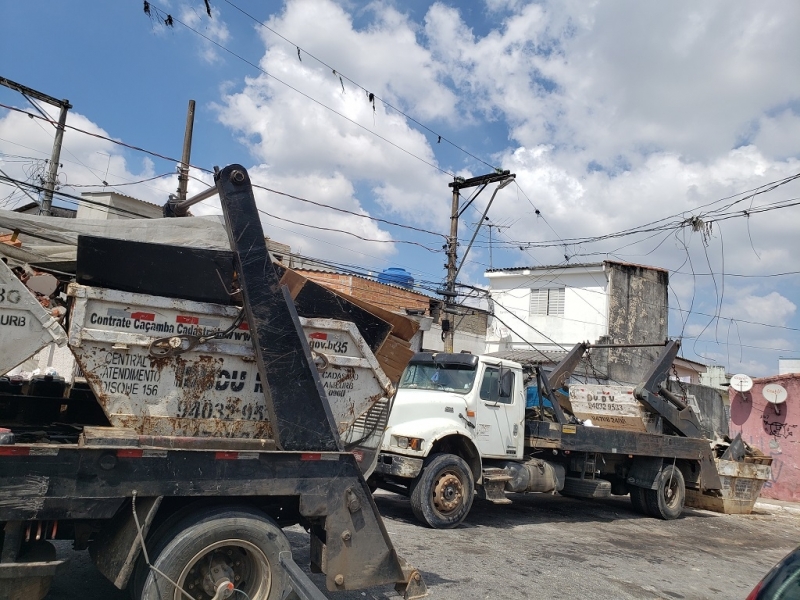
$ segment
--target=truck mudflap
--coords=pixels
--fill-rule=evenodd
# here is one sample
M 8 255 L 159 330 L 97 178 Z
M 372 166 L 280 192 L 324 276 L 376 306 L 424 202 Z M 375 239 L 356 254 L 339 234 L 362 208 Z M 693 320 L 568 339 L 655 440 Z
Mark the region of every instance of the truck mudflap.
M 4 261 L 0 261 L 0 340 L 0 374 L 4 374 L 30 357 L 50 343 L 55 343 L 62 347 L 67 341 L 66 333 L 57 320 L 41 305 L 33 294 L 14 273 Z

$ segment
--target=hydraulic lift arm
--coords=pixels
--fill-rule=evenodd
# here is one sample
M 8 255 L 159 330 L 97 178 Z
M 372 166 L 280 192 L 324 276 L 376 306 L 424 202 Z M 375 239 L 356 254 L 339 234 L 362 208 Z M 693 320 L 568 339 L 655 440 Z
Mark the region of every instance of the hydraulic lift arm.
M 698 438 L 704 438 L 703 431 L 697 416 L 683 401 L 666 389 L 665 382 L 681 344 L 675 340 L 671 340 L 667 344 L 642 381 L 635 389 L 634 394 L 638 400 L 642 402 L 649 411 L 660 416 L 679 434 L 687 437 Z

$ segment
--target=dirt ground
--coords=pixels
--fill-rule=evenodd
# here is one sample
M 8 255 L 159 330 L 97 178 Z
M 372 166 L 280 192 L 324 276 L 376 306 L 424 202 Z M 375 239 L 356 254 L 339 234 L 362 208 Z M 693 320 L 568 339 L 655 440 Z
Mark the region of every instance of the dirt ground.
M 632 510 L 627 497 L 592 502 L 542 494 L 513 497 L 513 504 L 500 506 L 477 500 L 464 525 L 454 530 L 431 530 L 416 523 L 406 498 L 379 491 L 374 498 L 398 553 L 421 571 L 433 600 L 549 598 L 553 600 L 582 598 L 603 599 L 744 599 L 755 584 L 782 556 L 800 543 L 800 515 L 757 510 L 753 515 L 726 515 L 687 509 L 683 518 L 667 522 L 641 516 Z M 127 600 L 127 593 L 117 590 L 95 571 L 86 553 L 73 552 L 67 543 L 59 543 L 59 555 L 72 558 L 69 568 L 54 580 L 48 600 Z M 331 599 L 349 600 L 398 598 L 391 585 L 359 592 L 327 593 Z M 308 563 L 308 538 L 300 527 L 286 530 L 299 565 Z M 315 575 L 312 579 L 324 590 L 323 576 Z

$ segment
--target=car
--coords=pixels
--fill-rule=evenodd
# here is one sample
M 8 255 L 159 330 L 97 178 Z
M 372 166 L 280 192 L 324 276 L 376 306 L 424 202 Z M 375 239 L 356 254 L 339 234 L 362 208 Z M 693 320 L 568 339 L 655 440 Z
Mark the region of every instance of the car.
M 773 567 L 748 595 L 746 600 L 800 600 L 800 545 Z

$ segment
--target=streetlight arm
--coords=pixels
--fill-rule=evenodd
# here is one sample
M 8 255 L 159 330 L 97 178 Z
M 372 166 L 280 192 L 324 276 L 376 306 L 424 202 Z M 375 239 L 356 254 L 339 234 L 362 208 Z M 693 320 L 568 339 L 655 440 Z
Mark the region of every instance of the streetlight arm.
M 475 229 L 472 237 L 467 248 L 464 253 L 462 260 L 455 273 L 453 280 L 454 283 L 466 261 L 466 259 L 481 226 L 486 217 L 494 199 L 498 191 L 505 187 L 513 181 L 516 175 L 510 175 L 500 183 L 494 191 L 482 215 L 478 224 Z

